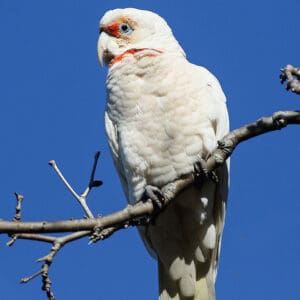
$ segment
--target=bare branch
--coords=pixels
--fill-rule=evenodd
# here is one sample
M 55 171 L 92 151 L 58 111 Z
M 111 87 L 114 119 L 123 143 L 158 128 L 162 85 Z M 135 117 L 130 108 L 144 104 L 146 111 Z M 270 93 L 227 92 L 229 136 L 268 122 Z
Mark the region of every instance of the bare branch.
M 290 90 L 295 93 L 298 94 L 300 94 L 300 69 L 288 64 L 285 68 L 281 69 L 282 74 L 280 75 L 280 79 L 281 83 L 287 82 L 286 90 Z
M 61 237 L 56 237 L 48 236 L 33 234 L 25 234 L 15 235 L 19 238 L 28 239 L 46 242 L 52 243 L 53 245 L 49 253 L 45 256 L 37 260 L 37 262 L 43 262 L 41 269 L 37 272 L 21 280 L 21 283 L 27 283 L 31 280 L 41 275 L 42 277 L 42 284 L 43 282 L 42 288 L 46 293 L 49 300 L 55 300 L 54 295 L 51 289 L 51 281 L 49 275 L 49 270 L 51 266 L 58 251 L 62 249 L 66 244 L 81 238 L 90 234 L 90 231 L 81 231 L 77 232 Z
M 94 218 L 93 214 L 86 203 L 87 197 L 89 193 L 93 187 L 98 187 L 102 185 L 102 181 L 96 180 L 94 179 L 95 173 L 97 166 L 98 161 L 100 156 L 100 152 L 97 152 L 94 157 L 94 161 L 90 177 L 90 180 L 88 186 L 82 194 L 80 195 L 77 193 L 75 191 L 63 175 L 59 168 L 54 160 L 50 160 L 48 164 L 53 168 L 59 177 L 70 192 L 79 203 L 89 218 Z
M 85 212 L 89 218 L 93 218 L 93 215 L 86 203 L 86 200 L 76 193 L 75 191 L 63 175 L 59 168 L 54 160 L 50 160 L 48 164 L 53 168 L 59 177 L 63 182 L 64 184 L 77 201 L 78 201 Z
M 89 217 L 88 219 L 80 219 L 50 222 L 46 221 L 36 222 L 21 222 L 21 203 L 24 197 L 16 193 L 17 202 L 15 215 L 12 222 L 0 220 L 0 233 L 8 233 L 12 238 L 6 245 L 10 246 L 18 239 L 27 239 L 44 242 L 53 243 L 50 252 L 45 256 L 39 259 L 38 262 L 43 262 L 41 269 L 37 272 L 26 278 L 22 279 L 23 284 L 41 275 L 43 284 L 42 288 L 46 293 L 49 300 L 54 300 L 54 295 L 51 289 L 51 281 L 49 277 L 49 270 L 57 253 L 67 244 L 71 242 L 86 236 L 90 236 L 90 244 L 107 238 L 117 231 L 132 226 L 147 224 L 154 212 L 153 200 L 140 201 L 134 205 L 128 205 L 124 209 L 106 216 L 94 218 L 86 203 L 86 199 L 93 187 L 99 186 L 103 183 L 94 179 L 96 169 L 100 153 L 96 153 L 88 186 L 81 195 L 77 194 L 62 174 L 54 161 L 49 162 L 68 189 L 81 205 Z M 219 142 L 217 147 L 206 161 L 206 167 L 208 172 L 212 171 L 225 162 L 227 158 L 231 155 L 238 144 L 246 140 L 271 131 L 279 130 L 288 125 L 293 124 L 300 124 L 300 111 L 279 111 L 268 117 L 263 118 L 232 131 L 228 134 Z M 165 200 L 160 209 L 162 209 L 185 188 L 194 183 L 195 179 L 194 174 L 188 174 L 162 187 L 161 190 Z M 65 232 L 74 232 L 61 237 L 48 236 L 40 233 L 51 233 Z M 157 213 L 157 208 L 155 208 L 155 213 Z
M 49 300 L 55 300 L 54 295 L 51 289 L 51 281 L 49 277 L 49 271 L 51 266 L 58 251 L 62 249 L 62 247 L 68 243 L 88 235 L 91 235 L 91 231 L 80 231 L 66 235 L 62 237 L 56 237 L 33 233 L 28 232 L 26 233 L 9 234 L 12 238 L 7 244 L 7 246 L 12 246 L 17 239 L 26 239 L 43 242 L 52 243 L 51 251 L 45 256 L 37 260 L 39 262 L 44 262 L 39 271 L 21 280 L 21 283 L 26 283 L 40 275 L 42 278 L 42 288 L 46 293 Z M 78 195 L 65 178 L 53 159 L 49 164 L 56 172 L 67 188 L 80 204 L 90 219 L 94 217 L 87 205 L 86 200 L 89 193 L 93 187 L 97 187 L 102 185 L 102 181 L 96 180 L 94 179 L 98 161 L 99 160 L 100 152 L 96 152 L 88 186 L 82 194 Z M 15 194 L 17 201 L 16 212 L 12 222 L 20 223 L 21 217 L 21 203 L 23 199 L 23 196 L 16 193 Z M 111 231 L 106 229 L 107 234 L 103 233 L 97 239 L 101 239 L 104 235 L 108 236 Z
M 7 233 L 11 234 L 20 233 L 38 233 L 61 232 L 92 231 L 96 228 L 103 229 L 116 226 L 122 228 L 131 224 L 130 222 L 143 217 L 149 217 L 153 212 L 153 206 L 152 202 L 149 198 L 147 201 L 140 202 L 132 206 L 130 204 L 122 210 L 100 218 L 86 219 L 78 219 L 65 221 L 47 222 L 14 222 L 0 221 L 0 233 Z M 227 158 L 231 155 L 235 148 L 239 143 L 262 134 L 272 131 L 281 129 L 286 126 L 292 124 L 300 124 L 300 111 L 279 111 L 268 117 L 262 118 L 254 122 L 241 127 L 232 131 L 223 138 L 216 149 L 207 160 L 207 167 L 208 171 L 212 171 L 219 166 L 224 163 Z M 179 192 L 194 182 L 194 178 L 193 174 L 189 174 L 170 183 L 161 188 L 165 199 L 166 199 L 164 206 L 168 204 Z
M 12 239 L 8 242 L 5 244 L 8 246 L 12 246 L 17 239 L 23 239 L 39 241 L 50 243 L 51 243 L 55 242 L 56 237 L 43 235 L 37 234 L 33 234 L 23 233 L 21 234 L 14 234 Z

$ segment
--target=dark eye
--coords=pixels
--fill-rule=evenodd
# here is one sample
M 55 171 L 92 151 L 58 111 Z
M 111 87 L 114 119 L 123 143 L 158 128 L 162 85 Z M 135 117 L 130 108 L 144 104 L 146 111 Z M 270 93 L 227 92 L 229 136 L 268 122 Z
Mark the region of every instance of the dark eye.
M 129 35 L 131 34 L 133 30 L 129 24 L 127 23 L 121 23 L 119 26 L 119 32 L 123 34 Z

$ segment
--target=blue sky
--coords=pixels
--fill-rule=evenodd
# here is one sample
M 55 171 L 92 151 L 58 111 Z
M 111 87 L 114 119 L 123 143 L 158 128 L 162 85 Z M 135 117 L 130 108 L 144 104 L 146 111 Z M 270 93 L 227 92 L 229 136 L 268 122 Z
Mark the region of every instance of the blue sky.
M 101 149 L 102 155 L 97 177 L 104 181 L 104 186 L 92 192 L 88 202 L 95 213 L 108 214 L 124 207 L 125 201 L 110 156 L 104 132 L 103 119 L 106 70 L 99 67 L 96 52 L 99 20 L 106 10 L 119 7 L 134 7 L 153 10 L 165 18 L 193 63 L 205 66 L 219 78 L 228 99 L 231 128 L 235 128 L 278 110 L 299 109 L 300 97 L 286 92 L 279 82 L 279 69 L 289 63 L 299 66 L 299 18 L 300 0 L 206 1 L 87 1 L 22 1 L 0 0 L 0 34 L 1 38 L 0 57 L 0 119 L 1 161 L 0 218 L 8 219 L 12 217 L 15 203 L 13 191 L 24 194 L 23 220 L 55 220 L 83 216 L 82 211 L 46 163 L 54 158 L 77 191 L 83 191 L 87 182 L 94 152 Z M 231 184 L 217 285 L 218 300 L 299 299 L 300 246 L 298 229 L 300 225 L 299 177 L 300 155 L 299 127 L 292 126 L 279 132 L 275 132 L 243 143 L 232 156 Z M 89 247 L 85 239 L 67 246 L 58 256 L 51 270 L 54 291 L 57 299 L 156 299 L 158 291 L 155 261 L 149 257 L 134 228 L 118 233 L 108 240 Z M 46 299 L 40 289 L 41 283 L 39 278 L 26 285 L 20 285 L 18 280 L 38 270 L 39 265 L 33 261 L 47 253 L 49 246 L 35 242 L 19 241 L 11 248 L 5 247 L 6 237 L 0 236 L 1 284 L 0 299 Z

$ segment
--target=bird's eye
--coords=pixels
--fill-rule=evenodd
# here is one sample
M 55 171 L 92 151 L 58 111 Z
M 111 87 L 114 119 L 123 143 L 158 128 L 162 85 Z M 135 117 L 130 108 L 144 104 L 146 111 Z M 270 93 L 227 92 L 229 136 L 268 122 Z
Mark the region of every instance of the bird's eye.
M 119 32 L 122 34 L 130 35 L 132 33 L 133 29 L 131 27 L 128 23 L 121 23 L 119 26 Z

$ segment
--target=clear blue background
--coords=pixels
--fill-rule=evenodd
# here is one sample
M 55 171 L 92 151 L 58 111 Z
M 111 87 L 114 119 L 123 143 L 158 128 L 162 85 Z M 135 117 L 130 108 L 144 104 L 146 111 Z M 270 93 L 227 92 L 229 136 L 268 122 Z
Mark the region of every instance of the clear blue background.
M 166 19 L 192 62 L 205 66 L 219 78 L 227 96 L 232 129 L 278 110 L 299 109 L 300 97 L 286 92 L 279 82 L 279 69 L 289 63 L 300 66 L 299 20 L 300 0 L 206 1 L 120 1 L 42 1 L 0 0 L 0 138 L 1 144 L 0 185 L 0 218 L 9 219 L 14 215 L 14 190 L 24 195 L 23 220 L 54 220 L 83 216 L 82 211 L 47 164 L 50 159 L 55 159 L 77 191 L 82 191 L 87 183 L 94 153 L 100 149 L 103 155 L 96 176 L 104 181 L 104 186 L 92 192 L 88 202 L 95 213 L 108 214 L 124 207 L 125 201 L 110 156 L 104 132 L 103 121 L 106 70 L 99 67 L 96 52 L 99 20 L 106 10 L 118 7 L 134 7 L 153 10 Z M 231 185 L 219 273 L 216 287 L 219 300 L 299 299 L 300 247 L 299 237 L 300 215 L 299 182 L 300 153 L 299 126 L 291 126 L 279 132 L 274 132 L 243 143 L 232 156 Z M 50 271 L 56 299 L 157 299 L 158 288 L 155 262 L 146 252 L 134 228 L 116 234 L 108 240 L 88 247 L 86 239 L 67 246 L 58 255 Z M 35 242 L 19 241 L 11 249 L 5 246 L 8 237 L 0 236 L 0 300 L 29 299 L 45 299 L 39 278 L 24 286 L 17 283 L 21 278 L 35 272 L 40 266 L 33 261 L 47 253 L 49 246 Z

